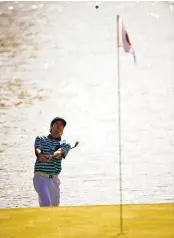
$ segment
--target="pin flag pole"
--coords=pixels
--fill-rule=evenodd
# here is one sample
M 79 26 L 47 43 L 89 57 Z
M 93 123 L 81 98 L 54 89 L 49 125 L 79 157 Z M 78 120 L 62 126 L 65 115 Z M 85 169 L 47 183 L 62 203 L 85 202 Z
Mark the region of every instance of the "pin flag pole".
M 118 81 L 118 138 L 119 156 L 119 179 L 120 203 L 120 234 L 123 234 L 123 212 L 122 195 L 122 168 L 121 147 L 121 100 L 120 83 L 120 52 L 119 48 L 120 44 L 119 25 L 119 15 L 117 15 L 117 63 Z

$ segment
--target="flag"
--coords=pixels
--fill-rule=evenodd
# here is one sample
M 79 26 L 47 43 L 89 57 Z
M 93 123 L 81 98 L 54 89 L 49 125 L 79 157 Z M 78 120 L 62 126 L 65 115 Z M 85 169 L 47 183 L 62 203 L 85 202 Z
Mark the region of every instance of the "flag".
M 131 43 L 130 40 L 128 33 L 126 30 L 125 26 L 122 21 L 122 42 L 123 48 L 126 53 L 130 53 L 132 54 L 134 58 L 134 62 L 136 63 L 136 57 L 135 53 L 134 48 L 133 48 Z

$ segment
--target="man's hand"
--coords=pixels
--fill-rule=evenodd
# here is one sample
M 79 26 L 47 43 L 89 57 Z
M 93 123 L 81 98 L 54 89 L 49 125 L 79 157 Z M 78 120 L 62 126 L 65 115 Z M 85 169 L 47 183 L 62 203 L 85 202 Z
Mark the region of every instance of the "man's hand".
M 44 155 L 40 154 L 39 153 L 38 157 L 41 162 L 47 162 L 48 160 Z

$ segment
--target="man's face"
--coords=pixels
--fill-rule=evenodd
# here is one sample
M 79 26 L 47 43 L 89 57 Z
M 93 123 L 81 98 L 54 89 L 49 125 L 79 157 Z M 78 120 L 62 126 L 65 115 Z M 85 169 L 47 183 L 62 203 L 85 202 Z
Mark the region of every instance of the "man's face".
M 64 126 L 62 122 L 58 120 L 59 121 L 56 121 L 53 125 L 51 131 L 52 129 L 52 133 L 58 134 L 62 134 L 63 132 Z

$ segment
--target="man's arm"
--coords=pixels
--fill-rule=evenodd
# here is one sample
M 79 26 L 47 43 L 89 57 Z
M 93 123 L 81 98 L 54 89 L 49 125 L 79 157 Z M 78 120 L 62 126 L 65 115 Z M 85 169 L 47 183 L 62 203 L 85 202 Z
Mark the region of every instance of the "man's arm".
M 37 157 L 37 159 L 38 157 L 41 162 L 46 162 L 47 160 L 48 159 L 44 156 L 42 154 L 41 142 L 39 137 L 36 137 L 35 142 L 35 154 Z
M 53 153 L 49 155 L 48 160 L 49 160 L 53 159 L 51 158 L 62 159 L 63 150 L 60 148 Z
M 39 136 L 37 136 L 35 140 L 34 146 L 35 150 L 35 155 L 38 157 L 41 153 L 42 150 L 41 145 L 41 141 Z
M 67 144 L 65 143 L 61 145 L 62 154 L 63 158 L 67 158 L 65 157 L 67 156 L 69 151 L 71 148 L 70 144 Z
M 58 150 L 53 153 L 53 157 L 55 158 L 59 158 L 63 153 L 63 151 L 60 147 Z
M 65 143 L 61 145 L 61 148 L 60 148 L 53 153 L 53 154 L 49 156 L 49 160 L 53 158 L 60 159 L 62 159 L 62 156 L 64 159 L 67 155 L 71 147 L 70 144 L 65 144 Z
M 41 149 L 39 148 L 35 148 L 35 153 L 37 157 L 41 154 Z

